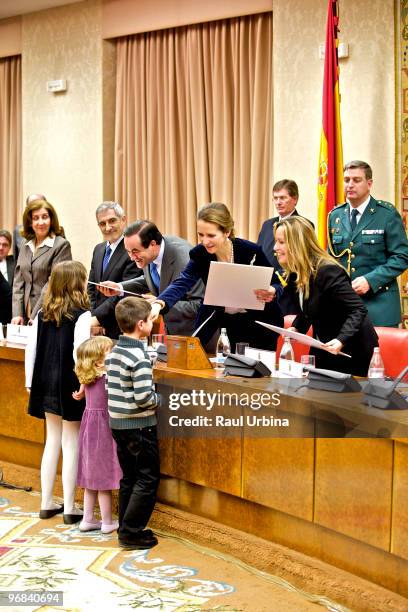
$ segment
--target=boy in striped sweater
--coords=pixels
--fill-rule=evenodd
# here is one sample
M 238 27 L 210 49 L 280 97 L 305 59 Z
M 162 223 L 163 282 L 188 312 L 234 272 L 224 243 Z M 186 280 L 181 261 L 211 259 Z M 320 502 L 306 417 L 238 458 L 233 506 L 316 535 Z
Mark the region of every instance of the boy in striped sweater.
M 152 365 L 140 339 L 150 336 L 153 323 L 150 303 L 141 298 L 127 297 L 117 303 L 115 311 L 116 318 L 122 334 L 106 361 L 108 394 L 108 408 L 112 434 L 116 442 L 119 462 L 123 472 L 119 493 L 119 526 L 118 533 L 119 545 L 127 550 L 151 548 L 157 544 L 157 540 L 152 531 L 145 528 L 153 511 L 160 477 L 158 445 L 156 427 L 156 409 L 160 402 L 160 396 L 155 392 L 152 377 Z

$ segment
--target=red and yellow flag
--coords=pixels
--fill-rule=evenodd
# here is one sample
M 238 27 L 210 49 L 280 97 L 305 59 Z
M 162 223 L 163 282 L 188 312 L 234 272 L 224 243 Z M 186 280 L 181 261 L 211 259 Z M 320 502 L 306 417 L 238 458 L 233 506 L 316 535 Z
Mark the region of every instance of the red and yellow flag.
M 339 73 L 337 47 L 338 43 L 337 34 L 338 17 L 337 12 L 337 0 L 328 0 L 328 11 L 326 33 L 325 56 L 322 111 L 323 115 L 320 146 L 318 184 L 318 236 L 319 242 L 324 249 L 327 244 L 327 216 L 331 209 L 337 204 L 344 202 L 342 141 L 340 115 Z

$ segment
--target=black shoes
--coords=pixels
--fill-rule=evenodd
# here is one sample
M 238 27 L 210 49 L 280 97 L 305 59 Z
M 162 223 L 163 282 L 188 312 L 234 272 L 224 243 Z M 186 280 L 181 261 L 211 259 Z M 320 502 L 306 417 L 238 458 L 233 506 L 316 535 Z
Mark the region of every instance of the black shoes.
M 125 539 L 119 538 L 118 541 L 120 547 L 126 550 L 132 550 L 149 549 L 153 547 L 158 544 L 158 540 L 150 529 L 146 529 L 141 532 L 139 536 L 129 539 Z
M 63 505 L 55 509 L 51 509 L 49 510 L 45 509 L 41 509 L 39 513 L 39 518 L 42 519 L 48 519 L 58 514 L 63 513 L 64 507 Z
M 64 524 L 69 525 L 75 524 L 80 522 L 83 518 L 83 514 L 63 514 L 63 520 Z
M 47 519 L 51 518 L 56 515 L 64 512 L 64 507 L 63 505 L 57 508 L 49 510 L 45 509 L 40 510 L 39 517 L 41 519 Z M 84 515 L 80 514 L 63 514 L 63 520 L 64 524 L 68 525 L 75 524 L 81 521 Z

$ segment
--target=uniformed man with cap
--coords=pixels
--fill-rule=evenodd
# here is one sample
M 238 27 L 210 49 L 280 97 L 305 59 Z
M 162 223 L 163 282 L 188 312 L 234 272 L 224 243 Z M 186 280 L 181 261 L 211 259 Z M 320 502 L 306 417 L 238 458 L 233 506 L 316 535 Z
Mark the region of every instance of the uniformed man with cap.
M 372 168 L 365 162 L 356 160 L 348 163 L 344 169 L 344 185 L 347 202 L 334 208 L 328 216 L 328 243 L 331 254 L 338 258 L 350 274 L 353 289 L 363 300 L 368 310 L 370 319 L 375 326 L 397 327 L 401 320 L 401 305 L 397 277 L 408 268 L 408 242 L 401 216 L 391 203 L 374 199 L 370 194 L 372 183 Z

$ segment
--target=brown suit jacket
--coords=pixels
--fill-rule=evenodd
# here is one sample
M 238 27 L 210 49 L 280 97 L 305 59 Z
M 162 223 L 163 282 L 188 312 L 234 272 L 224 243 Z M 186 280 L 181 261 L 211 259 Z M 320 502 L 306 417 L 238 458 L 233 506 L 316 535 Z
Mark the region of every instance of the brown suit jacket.
M 56 263 L 72 259 L 70 243 L 64 238 L 56 235 L 53 247 L 45 246 L 40 247 L 34 255 L 26 241 L 21 248 L 14 274 L 12 309 L 13 317 L 22 316 L 27 319 L 27 311 L 28 303 L 30 306 L 30 317 L 34 318 L 41 306 L 44 293 L 53 267 Z

